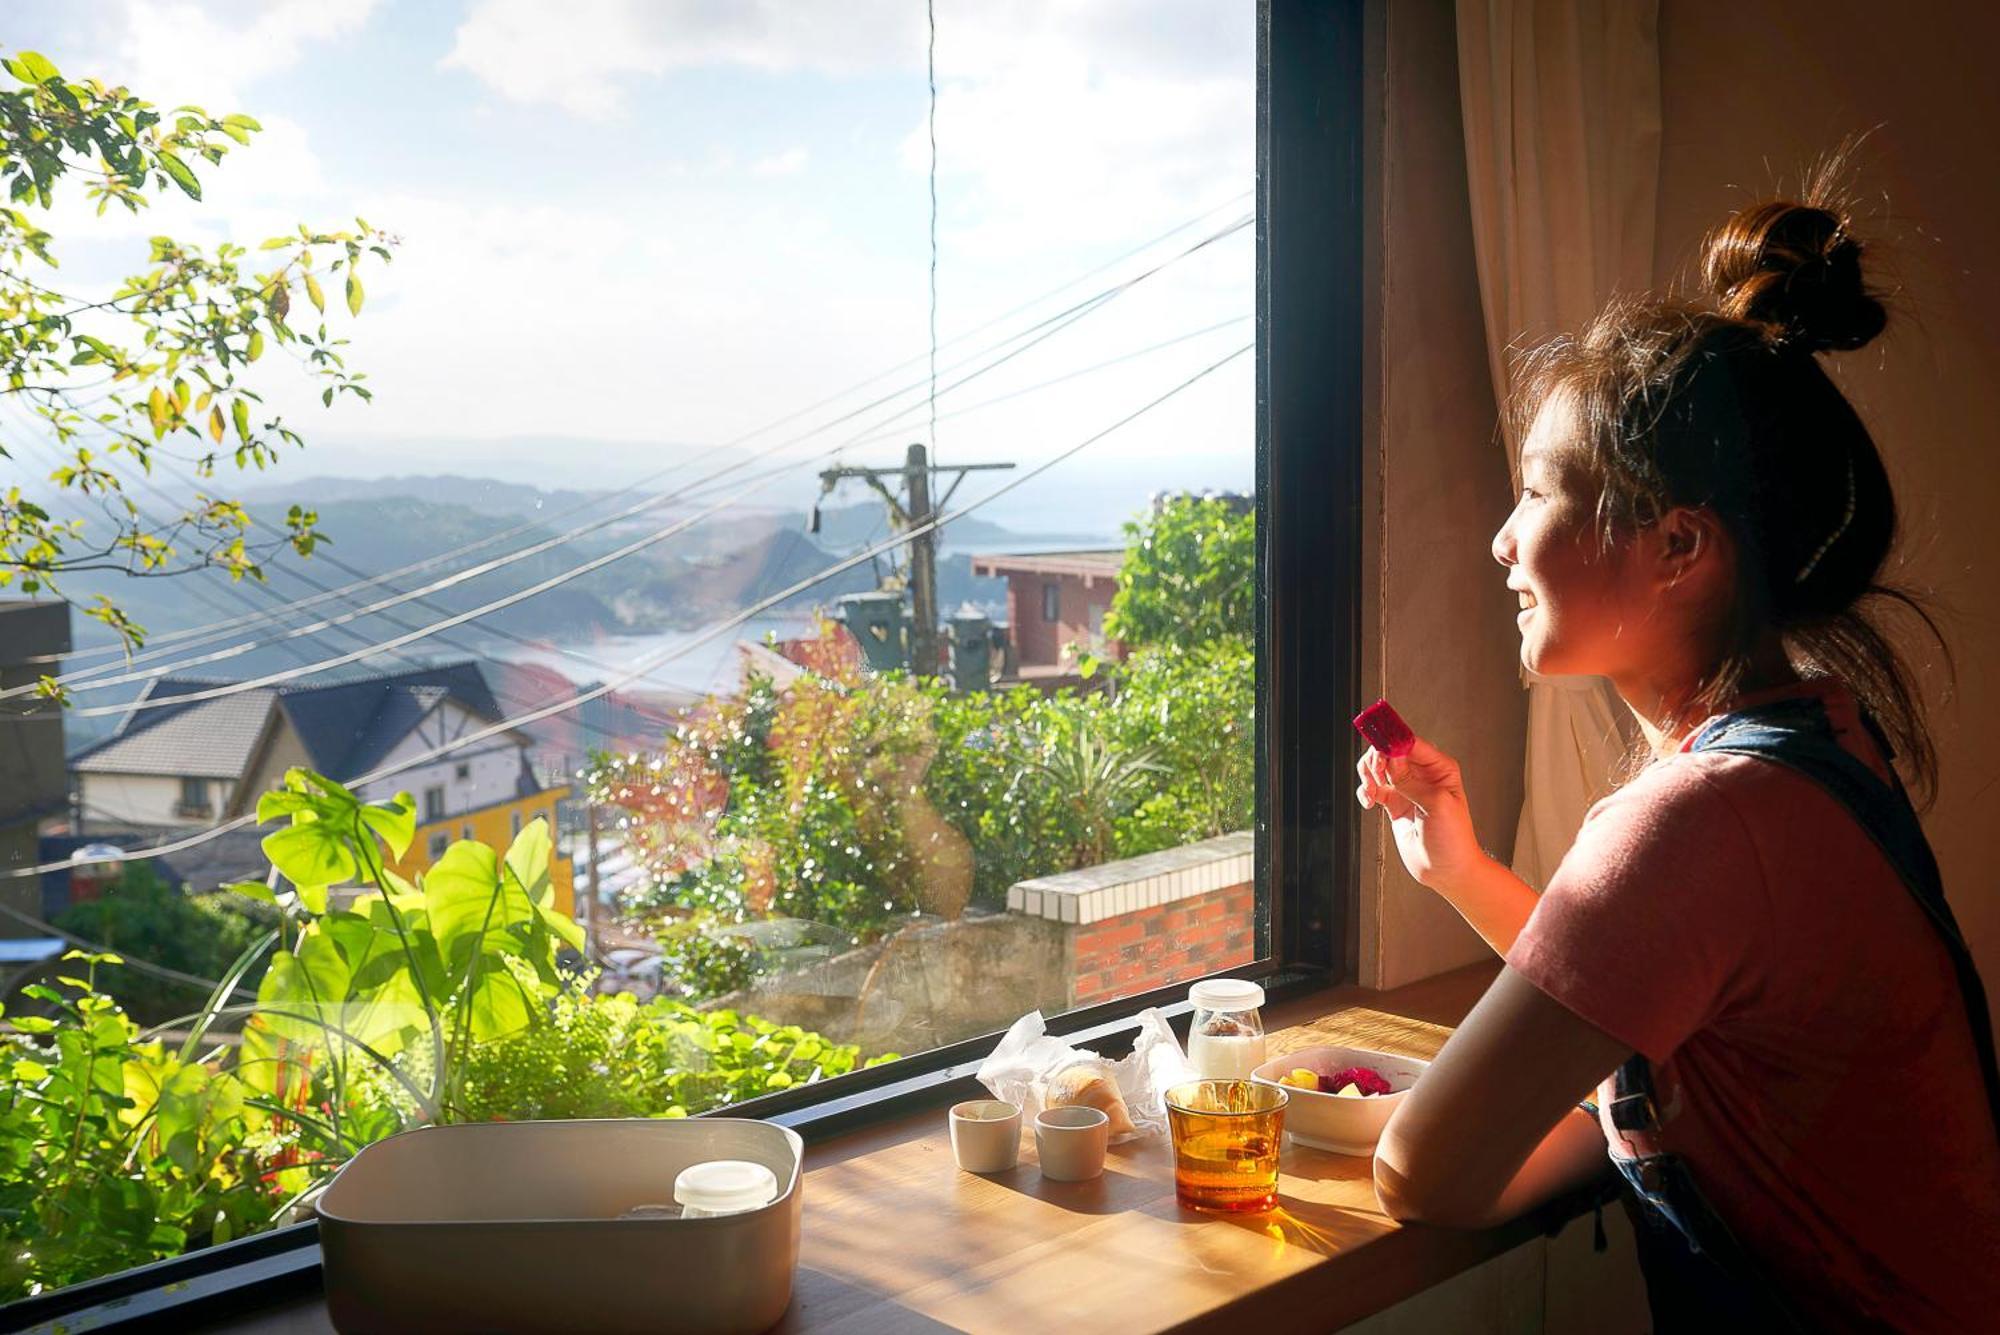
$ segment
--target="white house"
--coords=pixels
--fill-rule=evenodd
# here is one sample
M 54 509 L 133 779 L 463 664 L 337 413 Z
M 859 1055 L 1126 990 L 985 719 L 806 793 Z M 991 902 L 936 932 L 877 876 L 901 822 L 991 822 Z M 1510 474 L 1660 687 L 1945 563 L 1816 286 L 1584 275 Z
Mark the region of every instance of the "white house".
M 305 766 L 343 782 L 483 731 L 503 718 L 479 665 L 463 662 L 317 685 L 259 688 L 186 704 L 133 710 L 113 736 L 78 753 L 71 762 L 85 829 L 202 827 L 252 809 L 258 795 L 279 783 L 288 766 Z M 515 798 L 539 787 L 528 764 L 529 737 L 509 728 L 386 778 L 360 785 L 362 796 L 377 800 L 407 789 L 417 798 L 419 822 L 426 824 Z M 140 701 L 192 694 L 224 682 L 165 676 L 150 682 Z

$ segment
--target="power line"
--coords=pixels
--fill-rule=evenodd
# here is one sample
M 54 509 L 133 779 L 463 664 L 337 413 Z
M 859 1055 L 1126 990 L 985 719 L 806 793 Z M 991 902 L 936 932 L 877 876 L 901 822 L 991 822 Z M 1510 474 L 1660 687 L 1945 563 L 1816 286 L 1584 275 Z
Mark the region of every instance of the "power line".
M 946 420 L 965 415 L 1091 374 L 1241 323 L 1254 317 L 1245 314 L 1207 325 L 1111 358 L 941 414 L 937 420 Z M 854 441 L 855 446 L 903 438 L 906 428 L 892 426 L 882 432 Z
M 294 668 L 200 690 L 161 697 L 144 696 L 126 704 L 73 709 L 73 717 L 94 717 L 195 703 L 283 683 L 344 666 L 380 652 L 389 651 L 526 600 L 671 538 L 776 480 L 794 466 L 789 464 L 780 469 L 769 470 L 761 479 L 701 511 L 674 522 L 600 556 L 570 568 L 526 588 L 371 645 Z M 173 669 L 157 669 L 142 675 L 150 679 L 165 675 Z M 336 625 L 360 613 L 348 613 L 327 623 Z M 90 683 L 92 687 L 110 683 Z
M 347 781 L 352 788 L 400 774 L 468 745 L 578 707 L 621 688 L 650 671 L 730 631 L 772 607 L 908 541 L 920 531 L 935 531 L 992 503 L 1163 404 L 1253 349 L 1246 343 L 1106 427 L 1054 455 L 957 510 L 937 515 L 926 523 L 871 546 L 747 608 L 684 643 L 641 656 L 622 678 L 611 680 L 572 697 L 505 720 Z M 202 844 L 255 821 L 253 812 L 167 843 L 125 853 L 121 862 L 166 855 Z M 26 877 L 67 867 L 66 861 L 0 871 L 0 880 Z
M 1254 191 L 1243 191 L 1069 279 L 954 336 L 937 346 L 950 347 L 1005 322 L 1192 228 L 1250 197 Z M 587 496 L 549 516 L 528 521 L 365 581 L 349 589 L 382 583 L 435 566 L 527 531 L 542 523 L 566 517 L 599 502 L 607 493 Z M 854 394 L 923 359 L 921 352 L 867 378 L 702 452 L 695 463 L 740 445 Z M 279 618 L 280 614 L 258 614 L 154 636 L 148 649 L 129 657 L 129 662 L 147 661 L 165 651 L 166 645 L 188 639 L 204 640 L 241 625 Z M 41 662 L 125 654 L 125 646 L 114 644 L 73 651 L 66 655 L 43 655 L 29 661 Z M 690 465 L 685 461 L 665 467 L 609 492 L 610 496 L 626 495 Z M 913 383 L 822 425 L 824 430 L 915 387 Z M 992 346 L 1000 347 L 1078 309 L 1075 305 Z M 294 611 L 327 601 L 325 596 L 301 600 L 292 607 Z M 1225 230 L 1225 235 L 1245 225 L 1240 222 Z
M 523 590 L 366 648 L 323 659 L 311 666 L 155 700 L 146 696 L 125 706 L 103 706 L 74 710 L 75 717 L 89 717 L 196 702 L 290 680 L 357 661 L 375 651 L 386 651 L 492 613 L 665 540 L 771 482 L 791 465 L 782 465 L 732 497 L 647 536 Z M 1250 224 L 1248 215 L 1173 256 L 1035 326 L 1036 335 L 945 387 L 948 394 L 997 368 L 1098 309 L 1137 284 Z M 576 533 L 605 526 L 623 514 L 594 521 L 571 531 L 359 609 L 287 631 L 281 639 L 311 634 L 460 582 L 560 544 Z M 182 668 L 227 659 L 260 647 L 267 641 L 250 641 L 171 664 L 94 680 L 73 689 L 88 690 L 158 677 Z M 809 437 L 816 431 L 765 448 L 699 481 L 697 487 Z M 875 428 L 871 427 L 814 457 L 837 453 Z M 30 684 L 0 692 L 0 700 L 40 689 Z M 622 513 L 656 507 L 671 498 L 650 498 Z M 880 399 L 833 420 L 837 424 L 887 400 Z

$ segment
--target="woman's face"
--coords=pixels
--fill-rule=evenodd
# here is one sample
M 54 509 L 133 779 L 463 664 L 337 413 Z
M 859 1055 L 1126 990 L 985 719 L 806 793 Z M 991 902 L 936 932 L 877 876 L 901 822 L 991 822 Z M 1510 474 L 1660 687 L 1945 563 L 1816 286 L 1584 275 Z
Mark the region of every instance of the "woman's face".
M 1602 675 L 1617 678 L 1647 661 L 1649 616 L 1632 614 L 1648 602 L 1648 592 L 1625 543 L 1603 543 L 1595 516 L 1599 488 L 1573 447 L 1574 415 L 1564 395 L 1551 395 L 1539 411 L 1523 447 L 1517 505 L 1493 540 L 1492 554 L 1507 571 L 1507 587 L 1518 595 L 1522 664 L 1543 675 Z

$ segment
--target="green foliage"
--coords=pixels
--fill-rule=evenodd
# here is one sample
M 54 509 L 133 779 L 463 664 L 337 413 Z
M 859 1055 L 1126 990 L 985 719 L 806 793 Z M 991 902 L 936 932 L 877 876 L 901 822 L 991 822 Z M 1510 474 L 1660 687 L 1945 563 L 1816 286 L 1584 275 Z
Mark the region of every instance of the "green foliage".
M 82 978 L 67 974 L 56 988 L 35 984 L 23 991 L 53 1008 L 54 1017 L 16 1016 L 18 1034 L 0 1048 L 0 1300 L 9 1300 L 266 1227 L 272 1211 L 251 1148 L 252 1133 L 238 1088 L 203 1064 L 141 1040 L 137 1027 L 94 983 L 99 967 L 121 963 L 117 956 L 70 952 L 64 960 L 82 964 Z
M 677 1001 L 597 996 L 562 964 L 581 939 L 575 924 L 553 911 L 547 825 L 533 821 L 503 854 L 469 841 L 456 843 L 414 884 L 386 869 L 415 835 L 410 795 L 372 804 L 324 777 L 297 769 L 259 803 L 260 819 L 285 822 L 264 840 L 284 888 L 249 881 L 230 889 L 283 913 L 281 924 L 244 946 L 200 1012 L 174 1017 L 179 1047 L 139 1030 L 97 977 L 117 956 L 81 956 L 86 974 L 23 990 L 52 1014 L 14 1016 L 15 1035 L 0 1040 L 0 1302 L 263 1229 L 290 1217 L 360 1147 L 417 1123 L 544 1116 L 685 1116 L 853 1069 L 859 1053 L 797 1028 L 729 1013 L 702 1014 Z M 737 967 L 725 943 L 702 966 L 721 982 Z M 277 943 L 249 1006 L 231 1002 Z M 217 1026 L 241 1020 L 233 1043 Z
M 1105 728 L 1127 748 L 1145 748 L 1162 770 L 1150 793 L 1116 821 L 1116 854 L 1125 858 L 1252 827 L 1254 816 L 1254 718 L 1256 677 L 1254 651 L 1247 637 L 1224 636 L 1196 645 L 1164 644 L 1140 650 L 1118 667 Z
M 218 566 L 234 578 L 261 578 L 266 556 L 287 547 L 306 556 L 323 540 L 314 512 L 293 506 L 280 536 L 253 542 L 248 514 L 237 501 L 202 495 L 183 513 L 147 519 L 126 492 L 125 479 L 178 459 L 206 479 L 223 463 L 261 470 L 302 439 L 271 412 L 244 374 L 272 341 L 291 348 L 328 406 L 339 394 L 369 400 L 364 375 L 347 371 L 340 339 L 320 323 L 294 327 L 291 294 L 301 287 L 320 309 L 319 277 L 344 274 L 350 315 L 359 314 L 363 255 L 387 262 L 395 239 L 357 218 L 354 230 L 299 230 L 264 242 L 259 252 L 277 252 L 253 266 L 246 248 L 226 243 L 209 250 L 164 236 L 152 237 L 145 271 L 127 277 L 108 298 L 90 300 L 50 285 L 57 259 L 53 239 L 21 206 L 51 207 L 59 180 L 78 175 L 101 216 L 114 202 L 135 213 L 168 188 L 199 201 L 202 187 L 192 163 L 220 164 L 233 143 L 246 146 L 261 126 L 247 115 L 212 116 L 195 106 L 162 112 L 121 87 L 65 79 L 44 56 L 22 51 L 3 65 L 20 86 L 0 91 L 0 173 L 10 204 L 0 210 L 0 389 L 40 419 L 39 434 L 62 459 L 47 480 L 103 513 L 106 521 L 59 518 L 16 485 L 0 491 L 0 587 L 62 595 L 62 576 L 75 571 L 112 570 L 158 575 Z M 114 601 L 101 596 L 86 610 L 136 647 L 145 634 Z M 0 443 L 0 457 L 13 459 L 20 441 Z
M 239 896 L 224 894 L 190 895 L 164 882 L 150 860 L 126 864 L 118 878 L 106 887 L 103 898 L 73 905 L 55 918 L 56 927 L 146 961 L 201 978 L 217 978 L 276 918 L 275 911 L 257 914 Z M 108 973 L 101 989 L 138 1023 L 157 1026 L 200 1007 L 207 989 L 131 970 L 115 969 Z M 262 974 L 261 962 L 245 981 L 253 988 Z
M 661 978 L 664 985 L 673 989 L 683 999 L 696 1002 L 736 991 L 750 984 L 757 970 L 758 956 L 755 948 L 739 936 L 716 930 L 711 915 L 699 915 L 665 920 L 654 925 L 650 934 L 661 949 Z
M 1182 495 L 1164 499 L 1142 520 L 1125 524 L 1128 543 L 1113 602 L 1105 621 L 1105 633 L 1131 647 L 1171 644 L 1193 646 L 1228 637 L 1249 641 L 1255 633 L 1255 515 L 1227 499 Z
M 852 1070 L 858 1062 L 858 1047 L 833 1044 L 804 1030 L 726 1011 L 704 1012 L 665 997 L 642 1005 L 629 994 L 592 998 L 571 993 L 558 1000 L 547 1022 L 506 1042 L 484 1045 L 474 1053 L 469 1070 L 470 1115 L 483 1119 L 655 1116 L 678 1117 L 735 1104 L 755 1097 Z
M 657 880 L 627 909 L 648 920 L 666 908 L 693 910 L 740 922 L 770 915 L 810 919 L 858 943 L 891 930 L 922 902 L 909 831 L 915 795 L 963 837 L 972 853 L 972 903 L 998 909 L 1016 881 L 1157 850 L 1249 827 L 1253 817 L 1255 664 L 1248 638 L 1222 634 L 1199 643 L 1144 646 L 1124 662 L 1100 664 L 1102 690 L 1044 695 L 1030 688 L 955 694 L 941 683 L 857 672 L 801 679 L 782 695 L 759 680 L 742 696 L 712 701 L 699 722 L 681 728 L 658 757 L 601 758 L 591 780 L 598 799 L 621 810 L 620 830 Z
M 934 806 L 971 841 L 975 862 L 973 903 L 992 909 L 1004 908 L 1007 889 L 1017 881 L 1070 868 L 1086 836 L 1076 809 L 1058 787 L 1034 778 L 1048 741 L 1073 730 L 1075 719 L 1097 703 L 1069 692 L 1051 698 L 1025 685 L 1003 692 L 951 695 L 940 692 L 934 717 L 939 747 L 924 782 Z

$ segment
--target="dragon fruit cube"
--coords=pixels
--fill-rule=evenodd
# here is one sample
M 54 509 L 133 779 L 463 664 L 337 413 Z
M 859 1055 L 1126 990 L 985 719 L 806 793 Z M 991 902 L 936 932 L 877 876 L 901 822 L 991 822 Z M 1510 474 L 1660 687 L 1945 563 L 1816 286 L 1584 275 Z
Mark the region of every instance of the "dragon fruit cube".
M 1339 1094 L 1349 1085 L 1355 1086 L 1355 1096 L 1370 1096 L 1387 1094 L 1393 1092 L 1393 1085 L 1375 1069 L 1364 1067 L 1350 1067 L 1321 1077 L 1320 1088 L 1322 1093 Z
M 1405 757 L 1413 750 L 1416 738 L 1412 731 L 1385 699 L 1379 699 L 1353 718 L 1353 726 L 1379 753 L 1388 758 Z

